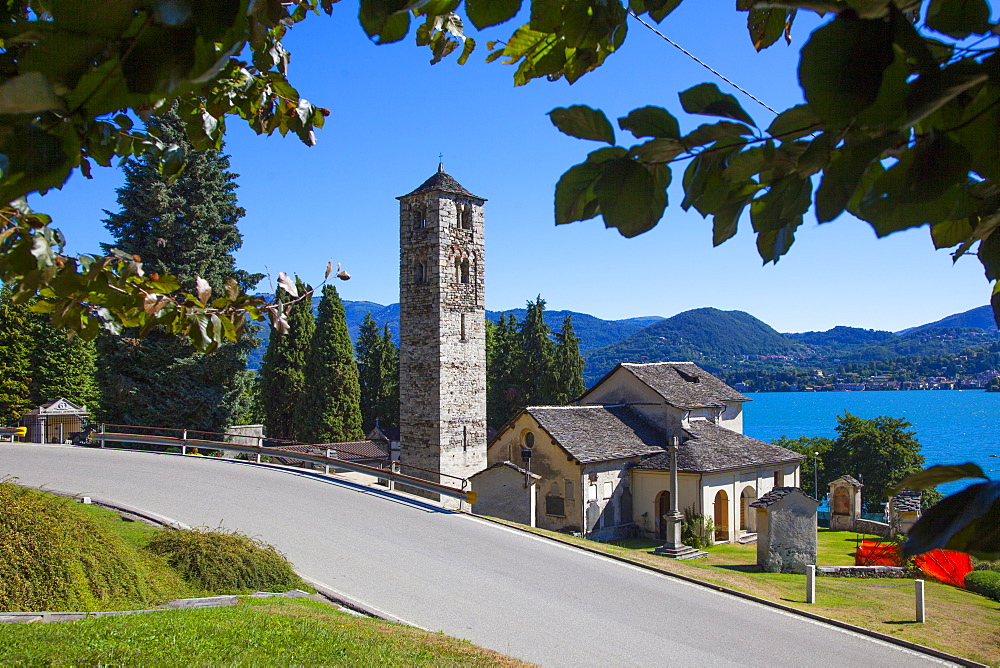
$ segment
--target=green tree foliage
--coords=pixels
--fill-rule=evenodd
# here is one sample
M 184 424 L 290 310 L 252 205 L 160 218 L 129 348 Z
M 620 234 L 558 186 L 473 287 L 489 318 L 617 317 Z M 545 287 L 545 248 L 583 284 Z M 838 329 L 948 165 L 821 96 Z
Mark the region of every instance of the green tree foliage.
M 889 492 L 907 476 L 922 469 L 924 461 L 915 432 L 907 430 L 913 425 L 904 419 L 881 416 L 871 419 L 863 419 L 846 412 L 838 417 L 837 436 L 832 445 L 823 455 L 825 478 L 821 478 L 820 485 L 824 486 L 841 475 L 851 475 L 864 483 L 863 504 L 866 512 L 879 512 L 888 498 Z
M 84 340 L 77 336 L 67 337 L 67 331 L 53 328 L 46 317 L 33 313 L 30 392 L 33 405 L 38 405 L 64 397 L 75 404 L 87 407 L 91 415 L 100 414 L 100 390 L 96 381 L 97 355 L 94 342 Z
M 235 175 L 228 171 L 228 157 L 216 150 L 195 151 L 184 135 L 183 126 L 178 117 L 166 114 L 154 124 L 156 133 L 183 147 L 189 158 L 184 172 L 175 181 L 163 176 L 150 156 L 125 163 L 125 183 L 118 191 L 119 213 L 109 213 L 105 224 L 114 238 L 114 247 L 126 254 L 143 254 L 148 265 L 158 271 L 170 272 L 208 303 L 211 294 L 247 289 L 260 278 L 236 269 L 232 253 L 242 245 L 237 223 L 244 213 L 235 200 Z M 249 350 L 257 343 L 246 329 L 233 341 L 208 354 L 194 352 L 183 336 L 158 327 L 141 339 L 142 332 L 131 328 L 120 335 L 104 335 L 98 343 L 101 359 L 100 379 L 104 420 L 113 423 L 222 431 L 229 425 L 241 391 L 240 383 Z
M 305 390 L 305 367 L 315 328 L 311 299 L 307 297 L 294 303 L 287 316 L 289 328 L 287 333 L 281 334 L 272 326 L 259 377 L 258 411 L 262 419 L 266 435 L 271 438 L 296 440 L 296 411 Z M 301 296 L 311 292 L 311 288 L 296 277 L 296 289 Z M 290 295 L 279 288 L 277 296 L 279 301 L 290 301 Z
M 393 340 L 388 325 L 380 329 L 369 311 L 361 324 L 355 344 L 361 393 L 362 428 L 366 434 L 377 425 L 395 428 L 399 423 L 399 370 L 398 349 Z
M 31 381 L 31 362 L 32 340 L 30 332 L 31 318 L 26 306 L 14 303 L 9 288 L 1 288 L 0 293 L 0 370 L 0 424 L 10 424 L 32 407 L 29 385 Z
M 517 321 L 514 315 L 501 314 L 497 322 L 486 321 L 487 386 L 487 422 L 490 427 L 497 428 L 515 415 L 524 405 L 524 391 L 517 373 L 520 350 L 519 346 Z
M 555 334 L 555 348 L 553 369 L 555 376 L 556 391 L 553 398 L 556 405 L 566 404 L 582 395 L 586 389 L 583 379 L 584 361 L 580 353 L 579 344 L 580 339 L 575 336 L 571 316 L 567 315 L 560 330 Z
M 527 303 L 527 313 L 519 328 L 519 354 L 516 359 L 518 379 L 523 390 L 524 405 L 550 405 L 554 403 L 556 394 L 556 381 L 554 369 L 555 353 L 555 345 L 551 337 L 551 330 L 544 320 L 545 302 L 539 295 L 535 301 Z
M 828 492 L 828 483 L 839 476 L 830 477 L 827 473 L 826 456 L 834 446 L 833 440 L 825 437 L 800 437 L 792 439 L 783 435 L 772 442 L 776 445 L 786 448 L 806 457 L 801 462 L 801 481 L 803 491 L 813 497 L 820 500 L 825 497 Z M 819 490 L 814 487 L 818 477 Z
M 297 418 L 299 440 L 312 443 L 347 442 L 363 439 L 360 403 L 360 387 L 357 368 L 342 303 L 336 289 L 331 284 L 323 288 L 315 330 L 305 368 L 306 383 Z

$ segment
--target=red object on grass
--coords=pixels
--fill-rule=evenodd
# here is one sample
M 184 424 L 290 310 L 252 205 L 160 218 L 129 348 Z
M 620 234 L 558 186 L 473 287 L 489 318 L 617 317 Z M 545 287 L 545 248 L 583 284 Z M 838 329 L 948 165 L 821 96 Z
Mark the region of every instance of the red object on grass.
M 934 578 L 944 583 L 963 588 L 965 587 L 964 580 L 966 575 L 973 570 L 971 558 L 968 554 L 947 550 L 937 549 L 915 557 L 915 564 L 928 576 Z
M 878 543 L 868 540 L 863 540 L 856 551 L 855 558 L 855 565 L 862 566 L 900 566 L 901 562 L 897 545 L 890 543 Z

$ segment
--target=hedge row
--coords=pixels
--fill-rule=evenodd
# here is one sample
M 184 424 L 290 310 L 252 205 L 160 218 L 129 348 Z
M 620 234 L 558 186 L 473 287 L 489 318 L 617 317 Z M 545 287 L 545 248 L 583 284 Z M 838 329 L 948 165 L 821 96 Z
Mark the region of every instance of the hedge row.
M 965 578 L 965 585 L 967 589 L 997 601 L 1000 601 L 1000 572 L 983 570 L 968 573 Z

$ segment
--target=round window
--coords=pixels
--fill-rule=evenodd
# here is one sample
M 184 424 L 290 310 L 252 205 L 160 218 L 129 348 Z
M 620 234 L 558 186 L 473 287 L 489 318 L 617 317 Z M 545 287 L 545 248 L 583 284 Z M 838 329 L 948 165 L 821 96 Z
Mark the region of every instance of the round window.
M 526 448 L 533 448 L 534 444 L 534 434 L 531 432 L 527 432 L 524 436 L 524 444 Z

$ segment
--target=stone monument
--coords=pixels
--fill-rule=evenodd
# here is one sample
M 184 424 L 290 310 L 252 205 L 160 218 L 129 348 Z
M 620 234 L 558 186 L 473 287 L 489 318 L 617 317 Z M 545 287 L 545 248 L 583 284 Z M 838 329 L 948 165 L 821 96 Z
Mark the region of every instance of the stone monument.
M 862 483 L 851 476 L 844 475 L 829 483 L 830 521 L 830 530 L 841 531 L 851 531 L 855 530 L 856 521 L 860 518 L 862 513 L 861 496 Z

